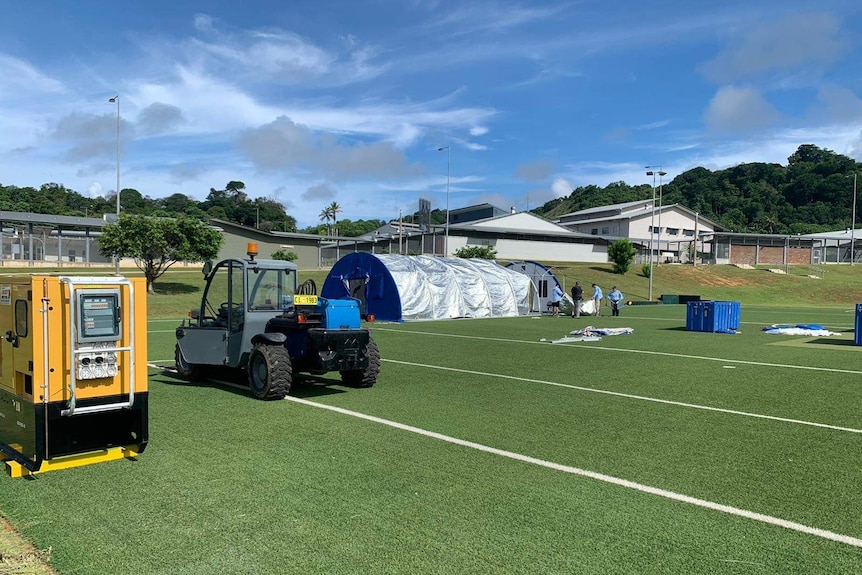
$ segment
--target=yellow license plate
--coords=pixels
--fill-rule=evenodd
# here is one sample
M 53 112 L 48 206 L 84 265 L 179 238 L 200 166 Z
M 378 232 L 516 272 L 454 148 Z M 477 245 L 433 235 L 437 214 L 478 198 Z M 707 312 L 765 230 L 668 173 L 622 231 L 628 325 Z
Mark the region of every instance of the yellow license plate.
M 294 295 L 294 305 L 316 305 L 318 301 L 318 296 L 314 295 Z

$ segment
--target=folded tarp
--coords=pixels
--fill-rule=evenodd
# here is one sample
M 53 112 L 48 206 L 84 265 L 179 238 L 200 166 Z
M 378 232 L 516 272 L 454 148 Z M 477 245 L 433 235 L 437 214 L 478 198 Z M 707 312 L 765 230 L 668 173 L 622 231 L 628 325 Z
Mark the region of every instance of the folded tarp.
M 584 327 L 586 328 L 571 331 L 568 335 L 577 336 L 582 335 L 587 336 L 606 335 L 604 336 L 621 335 L 625 335 L 633 333 L 633 328 L 624 327 L 614 328 L 598 328 L 591 326 Z
M 558 339 L 550 341 L 553 343 L 568 343 L 575 342 L 596 341 L 600 341 L 603 339 L 599 336 L 589 336 L 583 335 L 585 336 L 568 337 L 568 336 Z
M 775 324 L 771 326 L 762 328 L 765 333 L 784 335 L 824 336 L 837 335 L 841 335 L 840 333 L 830 331 L 820 324 L 796 324 L 795 326 L 787 325 L 779 325 Z

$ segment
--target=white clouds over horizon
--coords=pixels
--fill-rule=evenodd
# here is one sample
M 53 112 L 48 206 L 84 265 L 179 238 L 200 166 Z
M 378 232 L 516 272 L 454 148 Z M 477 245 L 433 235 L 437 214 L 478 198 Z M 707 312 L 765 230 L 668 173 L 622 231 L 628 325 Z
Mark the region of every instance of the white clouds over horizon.
M 770 0 L 758 5 L 732 0 L 720 9 L 672 0 L 665 19 L 653 27 L 632 28 L 656 11 L 654 0 L 624 8 L 583 4 L 544 6 L 509 0 L 470 0 L 455 7 L 435 2 L 363 7 L 346 5 L 329 17 L 324 10 L 253 0 L 250 9 L 225 4 L 201 13 L 178 6 L 166 20 L 145 18 L 165 0 L 146 9 L 133 5 L 103 11 L 55 3 L 57 17 L 119 31 L 117 43 L 82 47 L 66 26 L 38 36 L 24 5 L 7 22 L 11 39 L 0 50 L 0 131 L 9 135 L 0 146 L 0 183 L 38 186 L 51 180 L 91 194 L 114 188 L 117 117 L 107 98 L 120 93 L 122 184 L 154 198 L 179 192 L 203 200 L 208 190 L 234 178 L 245 182 L 251 195 L 280 198 L 303 226 L 317 223 L 322 201 L 337 199 L 350 219 L 368 219 L 428 196 L 438 208 L 445 200 L 448 168 L 451 200 L 458 208 L 486 197 L 517 208 L 570 193 L 570 186 L 645 181 L 640 165 L 659 163 L 680 171 L 698 165 L 718 169 L 744 161 L 783 161 L 801 143 L 860 155 L 861 87 L 847 64 L 858 60 L 860 49 L 841 1 L 825 0 L 813 10 L 799 0 Z M 450 166 L 435 150 L 449 144 Z

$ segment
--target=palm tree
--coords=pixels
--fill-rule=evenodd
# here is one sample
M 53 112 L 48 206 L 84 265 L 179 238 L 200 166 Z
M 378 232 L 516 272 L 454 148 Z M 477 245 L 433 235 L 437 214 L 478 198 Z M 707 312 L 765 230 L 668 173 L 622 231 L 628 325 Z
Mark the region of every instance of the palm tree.
M 334 217 L 333 213 L 331 211 L 331 206 L 328 206 L 323 209 L 319 215 L 320 221 L 325 221 L 327 230 L 327 235 L 330 235 L 330 231 L 329 220 Z
M 342 211 L 341 207 L 335 200 L 325 209 L 329 209 L 330 214 L 333 221 L 333 227 L 335 230 L 336 235 L 337 233 L 337 214 Z

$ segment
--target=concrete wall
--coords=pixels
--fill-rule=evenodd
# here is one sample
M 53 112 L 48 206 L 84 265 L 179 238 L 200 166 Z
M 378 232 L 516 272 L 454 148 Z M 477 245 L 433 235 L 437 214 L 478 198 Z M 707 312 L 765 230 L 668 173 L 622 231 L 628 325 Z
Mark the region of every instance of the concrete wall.
M 499 260 L 532 260 L 558 262 L 585 262 L 608 263 L 607 246 L 588 243 L 575 243 L 523 240 L 499 239 L 489 243 L 470 243 L 471 246 L 489 245 L 495 249 Z M 468 245 L 468 237 L 450 236 L 449 241 L 449 250 L 450 254 Z
M 258 258 L 263 259 L 271 258 L 272 253 L 279 250 L 296 253 L 299 257 L 295 262 L 301 269 L 315 269 L 319 266 L 318 239 L 312 238 L 274 237 L 253 229 L 233 228 L 223 230 L 224 241 L 217 259 L 224 259 L 234 257 L 242 258 L 247 257 L 247 242 L 254 242 L 258 244 Z

